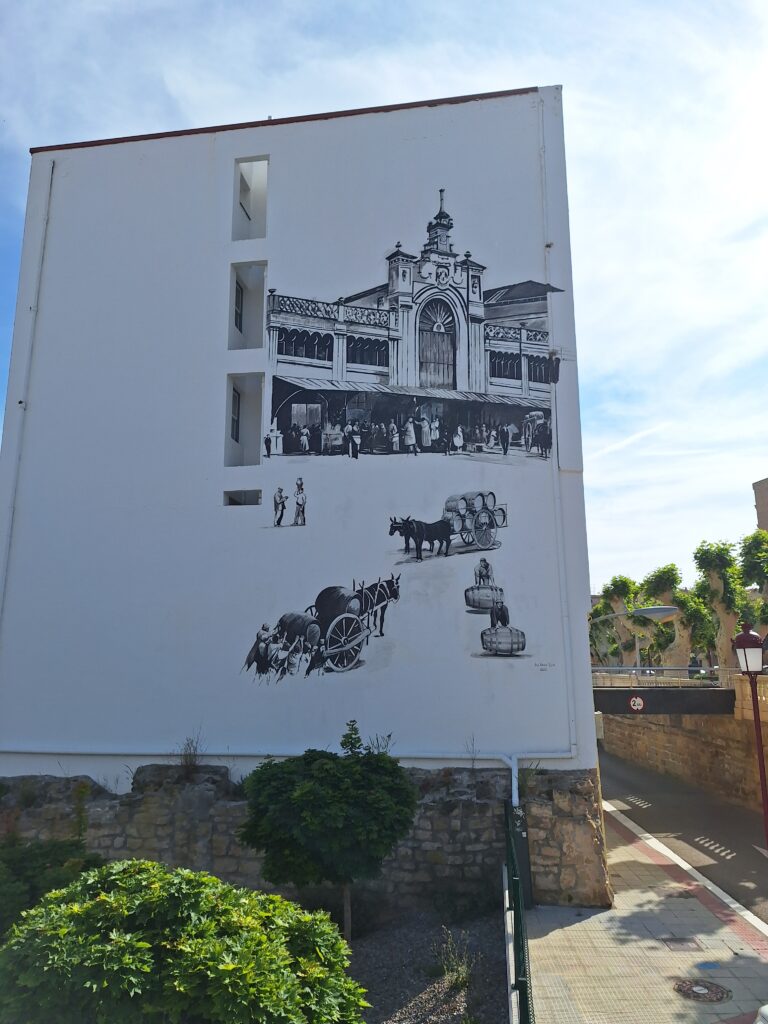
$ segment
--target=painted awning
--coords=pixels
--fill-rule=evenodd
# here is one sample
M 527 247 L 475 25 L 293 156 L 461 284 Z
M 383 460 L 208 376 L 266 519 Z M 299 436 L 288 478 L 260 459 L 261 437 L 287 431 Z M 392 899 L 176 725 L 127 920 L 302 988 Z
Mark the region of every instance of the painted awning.
M 516 394 L 482 393 L 441 388 L 422 388 L 410 386 L 399 386 L 367 381 L 335 380 L 286 376 L 277 373 L 275 379 L 297 388 L 321 392 L 374 393 L 447 401 L 476 402 L 486 404 L 512 405 L 520 407 L 539 408 L 549 404 L 546 394 L 539 397 Z

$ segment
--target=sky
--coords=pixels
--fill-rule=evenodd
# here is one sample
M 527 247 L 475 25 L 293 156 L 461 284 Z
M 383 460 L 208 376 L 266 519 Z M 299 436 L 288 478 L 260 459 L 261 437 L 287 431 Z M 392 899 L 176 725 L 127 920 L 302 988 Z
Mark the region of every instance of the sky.
M 0 401 L 7 378 L 31 146 L 219 124 L 538 85 L 563 85 L 591 584 L 594 592 L 616 573 L 640 579 L 658 566 L 675 561 L 688 584 L 696 577 L 691 554 L 701 540 L 736 542 L 756 527 L 752 482 L 768 476 L 767 360 L 768 356 L 768 174 L 765 103 L 768 92 L 768 5 L 762 0 L 633 2 L 487 0 L 471 6 L 464 0 L 394 4 L 385 0 L 173 0 L 0 0 Z

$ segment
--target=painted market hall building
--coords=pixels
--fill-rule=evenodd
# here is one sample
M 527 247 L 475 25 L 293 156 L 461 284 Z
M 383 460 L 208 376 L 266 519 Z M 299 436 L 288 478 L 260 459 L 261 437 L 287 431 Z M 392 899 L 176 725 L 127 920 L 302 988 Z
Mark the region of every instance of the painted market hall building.
M 269 291 L 266 317 L 272 385 L 271 435 L 275 454 L 283 451 L 283 439 L 292 426 L 330 428 L 332 424 L 357 420 L 377 424 L 394 418 L 399 427 L 409 415 L 438 419 L 452 430 L 459 423 L 468 431 L 482 423 L 492 427 L 508 422 L 519 435 L 523 416 L 532 409 L 548 410 L 559 370 L 559 358 L 551 352 L 548 325 L 548 296 L 562 289 L 530 280 L 489 289 L 483 284 L 487 267 L 473 259 L 472 252 L 456 253 L 452 239 L 453 219 L 445 208 L 444 188 L 439 190 L 439 210 L 428 224 L 426 241 L 417 256 L 405 251 L 399 241 L 387 256 L 387 282 L 331 302 Z

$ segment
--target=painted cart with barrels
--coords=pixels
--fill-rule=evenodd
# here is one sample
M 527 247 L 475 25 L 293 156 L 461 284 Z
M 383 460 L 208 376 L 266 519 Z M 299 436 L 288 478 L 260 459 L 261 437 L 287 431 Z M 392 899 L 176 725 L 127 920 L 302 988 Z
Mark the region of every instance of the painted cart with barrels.
M 495 493 L 491 491 L 478 491 L 451 496 L 445 501 L 442 518 L 450 523 L 452 535 L 458 535 L 466 545 L 475 545 L 484 551 L 495 547 L 498 529 L 508 526 L 507 506 L 497 502 Z
M 324 668 L 329 671 L 342 672 L 352 669 L 358 661 L 363 647 L 372 633 L 366 617 L 362 613 L 362 600 L 359 592 L 340 587 L 334 586 L 326 588 L 319 593 L 314 604 L 308 607 L 304 613 L 312 622 L 312 640 L 307 635 L 307 640 L 311 647 L 318 652 Z

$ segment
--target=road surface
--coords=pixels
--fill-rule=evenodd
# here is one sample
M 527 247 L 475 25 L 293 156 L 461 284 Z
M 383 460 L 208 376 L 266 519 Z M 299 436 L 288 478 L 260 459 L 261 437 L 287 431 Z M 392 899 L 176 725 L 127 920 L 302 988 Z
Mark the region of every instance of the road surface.
M 722 800 L 670 776 L 658 774 L 600 750 L 600 763 L 603 797 L 644 830 L 654 836 L 768 924 L 768 853 L 760 814 Z

